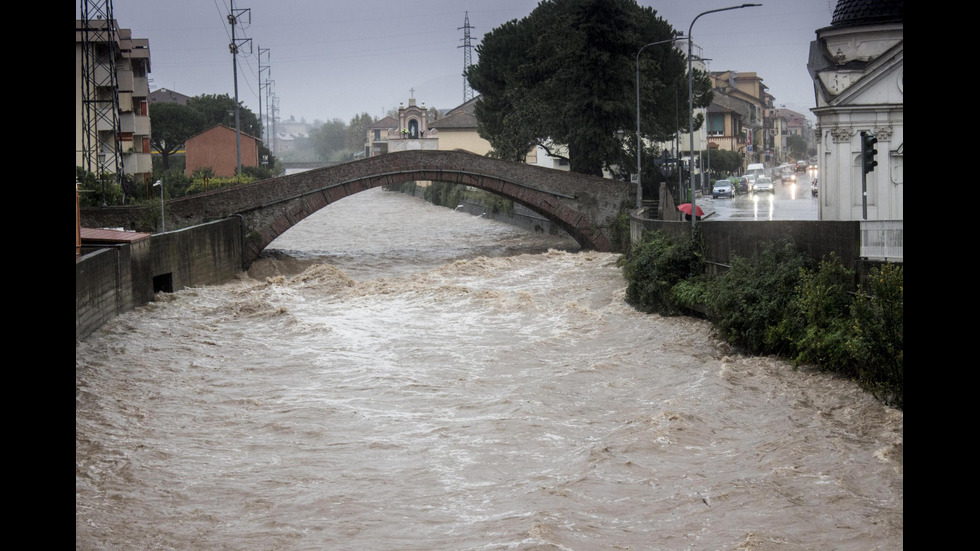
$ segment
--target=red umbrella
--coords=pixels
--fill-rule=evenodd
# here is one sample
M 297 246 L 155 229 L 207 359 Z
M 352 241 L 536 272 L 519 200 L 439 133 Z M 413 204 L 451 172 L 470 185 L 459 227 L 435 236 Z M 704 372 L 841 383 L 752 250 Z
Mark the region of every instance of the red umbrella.
M 678 210 L 688 215 L 692 214 L 691 213 L 691 203 L 682 203 L 677 206 Z M 700 206 L 695 206 L 696 217 L 704 217 L 704 213 Z

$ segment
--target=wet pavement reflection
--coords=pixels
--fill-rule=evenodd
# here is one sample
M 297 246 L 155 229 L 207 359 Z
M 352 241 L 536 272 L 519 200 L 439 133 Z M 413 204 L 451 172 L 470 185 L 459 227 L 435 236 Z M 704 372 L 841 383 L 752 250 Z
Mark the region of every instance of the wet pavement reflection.
M 811 177 L 805 173 L 797 173 L 797 182 L 785 183 L 774 179 L 774 191 L 742 194 L 737 195 L 733 198 L 724 197 L 712 198 L 710 194 L 698 198 L 698 204 L 707 214 L 704 221 L 729 220 L 818 220 L 818 198 L 813 196 L 811 190 Z

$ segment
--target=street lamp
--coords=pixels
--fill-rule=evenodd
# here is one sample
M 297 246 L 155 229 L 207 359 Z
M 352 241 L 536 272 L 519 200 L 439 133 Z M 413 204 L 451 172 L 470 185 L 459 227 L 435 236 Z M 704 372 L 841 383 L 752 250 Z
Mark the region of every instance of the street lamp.
M 160 194 L 161 216 L 161 233 L 165 232 L 164 206 L 163 189 L 163 184 L 162 180 L 157 180 L 153 185 L 153 187 L 160 187 Z
M 693 96 L 693 69 L 692 65 L 693 51 L 693 40 L 692 35 L 694 23 L 702 16 L 707 14 L 751 7 L 759 7 L 763 4 L 741 4 L 743 5 L 733 6 L 703 12 L 697 15 L 692 21 L 690 25 L 687 37 L 688 41 L 688 63 L 689 85 L 689 139 L 690 143 L 689 158 L 689 177 L 690 181 L 692 233 L 696 225 L 697 216 L 696 213 L 696 202 L 694 180 L 693 175 L 694 163 L 693 150 L 694 146 L 693 133 L 693 119 L 694 115 Z
M 103 151 L 98 154 L 98 163 L 97 174 L 101 182 L 102 194 L 102 203 L 101 205 L 103 208 L 107 206 L 106 198 L 105 181 L 105 165 L 106 155 Z
M 642 176 L 642 142 L 640 130 L 640 91 L 639 68 L 639 55 L 646 47 L 674 42 L 683 38 L 676 35 L 674 38 L 649 43 L 641 47 L 636 54 L 636 108 L 637 128 L 636 132 L 637 140 L 637 178 L 636 201 L 636 209 L 642 208 L 642 188 L 641 184 Z

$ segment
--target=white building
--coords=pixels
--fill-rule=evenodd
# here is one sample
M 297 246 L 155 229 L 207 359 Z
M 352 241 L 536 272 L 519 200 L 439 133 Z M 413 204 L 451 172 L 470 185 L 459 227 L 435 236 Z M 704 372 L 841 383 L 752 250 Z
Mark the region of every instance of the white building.
M 903 176 L 904 121 L 903 112 L 904 75 L 903 60 L 903 0 L 839 0 L 830 26 L 816 31 L 817 39 L 812 42 L 808 67 L 815 87 L 818 147 L 819 187 L 819 220 L 856 220 L 903 221 L 904 180 Z M 864 174 L 861 150 L 861 132 L 873 133 L 877 139 L 877 168 Z

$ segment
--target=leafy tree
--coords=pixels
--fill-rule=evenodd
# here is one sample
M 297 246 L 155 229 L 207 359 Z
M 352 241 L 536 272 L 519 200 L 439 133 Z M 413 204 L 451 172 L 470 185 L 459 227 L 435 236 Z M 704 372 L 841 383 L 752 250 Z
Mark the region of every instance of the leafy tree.
M 235 128 L 235 100 L 226 94 L 218 95 L 202 95 L 191 98 L 187 101 L 187 106 L 196 110 L 204 117 L 205 128 L 220 124 Z M 241 132 L 257 137 L 261 136 L 261 126 L 257 116 L 239 101 L 239 128 Z
M 478 49 L 479 62 L 466 70 L 466 77 L 473 88 L 481 93 L 481 100 L 475 107 L 481 135 L 491 142 L 498 157 L 521 161 L 532 146 L 539 145 L 550 149 L 551 154 L 569 159 L 571 171 L 597 175 L 618 165 L 635 166 L 635 133 L 626 130 L 636 125 L 636 53 L 648 43 L 671 40 L 675 35 L 673 28 L 651 8 L 641 7 L 633 0 L 543 0 L 531 14 L 520 21 L 512 20 L 486 34 Z M 640 58 L 640 115 L 644 137 L 658 141 L 672 136 L 679 128 L 688 127 L 686 59 L 669 43 L 646 48 Z M 704 107 L 711 101 L 710 83 L 702 73 L 697 75 L 693 106 Z M 560 151 L 551 144 L 562 144 Z
M 713 174 L 721 174 L 740 175 L 743 165 L 744 155 L 740 152 L 728 150 L 717 149 L 713 149 L 709 152 L 705 151 L 701 152 L 705 159 L 710 159 L 710 168 Z
M 321 126 L 311 131 L 310 138 L 314 149 L 320 158 L 325 159 L 331 159 L 339 152 L 343 152 L 346 147 L 346 142 L 348 134 L 346 125 L 343 120 L 336 118 L 325 123 Z
M 175 103 L 156 103 L 151 106 L 150 115 L 152 121 L 151 130 L 151 144 L 159 152 L 164 170 L 170 170 L 170 157 L 184 146 L 186 139 L 205 129 L 206 122 L 202 113 L 196 109 Z
M 807 144 L 804 138 L 799 135 L 792 135 L 787 138 L 787 147 L 794 159 L 802 159 L 806 158 L 807 152 Z
M 347 132 L 345 144 L 347 150 L 354 151 L 358 151 L 363 150 L 369 128 L 374 124 L 375 119 L 365 112 L 353 117 L 352 118 L 347 128 Z

